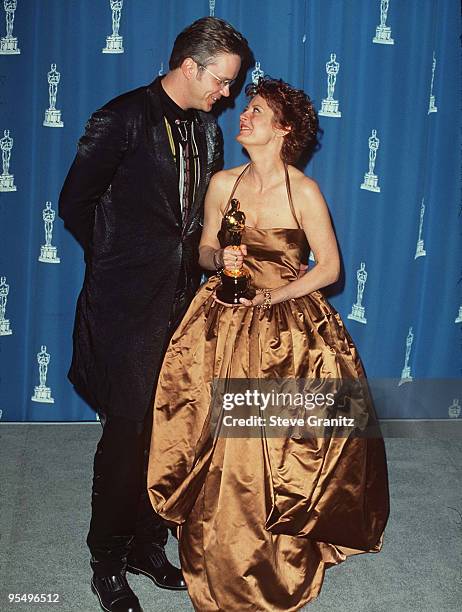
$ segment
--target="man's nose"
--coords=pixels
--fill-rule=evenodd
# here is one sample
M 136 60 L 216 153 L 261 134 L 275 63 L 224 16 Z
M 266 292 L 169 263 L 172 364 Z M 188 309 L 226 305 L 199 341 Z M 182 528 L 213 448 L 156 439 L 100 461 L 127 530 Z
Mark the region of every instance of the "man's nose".
M 230 88 L 229 84 L 227 84 L 223 86 L 220 91 L 221 91 L 223 96 L 225 97 L 229 97 L 230 95 Z

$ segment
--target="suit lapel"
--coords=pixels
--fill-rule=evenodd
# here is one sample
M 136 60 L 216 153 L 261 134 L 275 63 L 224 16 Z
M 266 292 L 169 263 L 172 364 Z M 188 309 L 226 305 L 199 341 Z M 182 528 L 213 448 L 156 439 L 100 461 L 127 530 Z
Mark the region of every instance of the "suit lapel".
M 151 152 L 154 159 L 153 171 L 157 174 L 156 178 L 163 189 L 166 203 L 172 214 L 178 226 L 181 227 L 181 213 L 179 193 L 177 168 L 174 159 L 170 146 L 158 95 L 155 89 L 160 86 L 160 80 L 156 79 L 148 88 L 148 93 L 150 101 L 151 120 L 150 125 L 150 139 L 152 145 Z
M 208 158 L 210 153 L 207 148 L 206 128 L 199 115 L 196 112 L 196 119 L 194 123 L 199 160 L 200 174 L 199 184 L 194 202 L 192 204 L 189 217 L 189 221 L 194 220 L 198 211 L 202 205 L 205 193 L 208 173 L 209 169 L 209 160 Z

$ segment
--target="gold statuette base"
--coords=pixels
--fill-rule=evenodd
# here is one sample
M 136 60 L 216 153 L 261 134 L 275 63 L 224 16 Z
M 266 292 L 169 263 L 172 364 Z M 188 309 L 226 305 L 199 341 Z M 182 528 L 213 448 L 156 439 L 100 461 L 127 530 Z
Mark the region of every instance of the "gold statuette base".
M 217 298 L 224 303 L 232 305 L 240 305 L 240 298 L 253 299 L 256 293 L 254 288 L 250 284 L 250 277 L 245 273 L 239 271 L 236 273 L 223 271 L 221 274 L 221 285 L 216 292 Z

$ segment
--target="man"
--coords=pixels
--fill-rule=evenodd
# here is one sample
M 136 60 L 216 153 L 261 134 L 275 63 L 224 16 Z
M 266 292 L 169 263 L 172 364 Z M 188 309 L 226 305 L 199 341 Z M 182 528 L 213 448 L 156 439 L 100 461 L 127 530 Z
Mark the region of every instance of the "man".
M 212 174 L 222 165 L 221 134 L 213 116 L 208 114 L 217 100 L 230 94 L 230 87 L 250 53 L 246 40 L 228 22 L 208 16 L 195 22 L 178 35 L 171 54 L 168 74 L 150 84 L 118 97 L 93 114 L 80 141 L 77 155 L 62 188 L 58 213 L 85 251 L 86 269 L 84 285 L 78 301 L 74 334 L 74 352 L 69 376 L 78 391 L 100 414 L 104 429 L 95 454 L 91 522 L 87 542 L 91 551 L 92 587 L 104 610 L 130 611 L 141 610 L 138 599 L 128 585 L 125 570 L 149 576 L 157 586 L 169 589 L 186 589 L 181 571 L 168 562 L 164 549 L 168 530 L 152 509 L 146 492 L 146 471 L 152 423 L 152 404 L 157 376 L 167 343 L 199 285 L 198 251 L 205 191 Z

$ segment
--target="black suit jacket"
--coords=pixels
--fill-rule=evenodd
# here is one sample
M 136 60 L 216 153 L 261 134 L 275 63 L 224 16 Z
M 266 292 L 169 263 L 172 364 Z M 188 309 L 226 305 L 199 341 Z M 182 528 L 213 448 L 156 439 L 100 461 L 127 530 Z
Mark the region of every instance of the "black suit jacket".
M 188 300 L 192 298 L 199 284 L 198 249 L 202 225 L 204 195 L 211 176 L 222 165 L 222 142 L 221 133 L 212 114 L 195 111 L 195 131 L 198 143 L 201 171 L 200 185 L 186 223 L 182 228 L 177 171 L 169 144 L 159 99 L 160 78 L 152 83 L 118 97 L 92 115 L 79 142 L 77 155 L 69 171 L 60 195 L 59 212 L 66 226 L 84 248 L 86 265 L 84 285 L 78 299 L 73 339 L 74 348 L 69 377 L 85 400 L 98 411 L 137 420 L 143 419 L 152 402 L 154 388 L 167 340 L 167 328 L 182 261 L 186 277 Z

